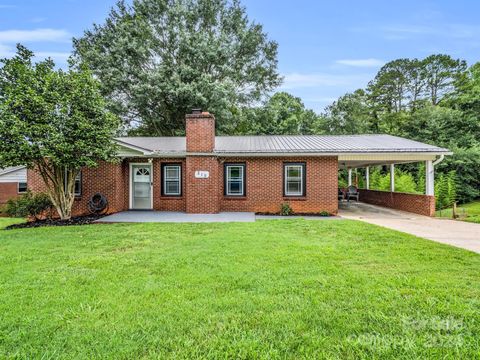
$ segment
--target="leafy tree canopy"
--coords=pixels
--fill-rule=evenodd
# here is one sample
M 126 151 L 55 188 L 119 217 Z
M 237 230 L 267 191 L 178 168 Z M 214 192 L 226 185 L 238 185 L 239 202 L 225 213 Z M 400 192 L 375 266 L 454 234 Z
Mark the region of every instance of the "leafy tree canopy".
M 84 37 L 74 40 L 76 56 L 86 62 L 101 82 L 103 93 L 115 103 L 114 111 L 122 117 L 127 125 L 136 127 L 135 133 L 152 135 L 175 135 L 184 133 L 184 115 L 196 107 L 207 109 L 216 115 L 219 131 L 225 133 L 232 132 L 232 114 L 236 108 L 259 101 L 263 96 L 282 82 L 277 70 L 277 43 L 268 39 L 261 26 L 248 20 L 245 10 L 237 0 L 134 0 L 131 6 L 120 0 L 103 25 L 94 25 L 93 29 L 85 32 Z
M 236 114 L 236 118 L 239 119 L 235 131 L 236 133 L 245 134 L 270 135 L 303 134 L 312 134 L 322 130 L 320 128 L 319 116 L 313 111 L 306 108 L 301 99 L 285 92 L 280 92 L 275 94 L 259 107 L 243 108 L 240 112 Z
M 67 71 L 55 70 L 53 61 L 49 59 L 35 64 L 32 62 L 33 52 L 18 44 L 16 57 L 0 60 L 3 65 L 0 69 L 0 168 L 10 166 L 25 165 L 39 172 L 48 188 L 48 193 L 54 205 L 62 218 L 69 218 L 74 197 L 74 179 L 80 168 L 95 166 L 99 160 L 110 160 L 115 152 L 113 138 L 118 128 L 118 118 L 107 111 L 105 101 L 101 95 L 99 83 L 92 77 L 90 71 L 80 66 L 79 71 L 71 70 Z

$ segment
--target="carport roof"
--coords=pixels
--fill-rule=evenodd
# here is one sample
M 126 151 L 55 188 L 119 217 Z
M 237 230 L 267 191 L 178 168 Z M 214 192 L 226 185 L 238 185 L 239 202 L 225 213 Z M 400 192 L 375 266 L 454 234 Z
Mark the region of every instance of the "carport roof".
M 330 155 L 351 154 L 407 153 L 421 153 L 441 155 L 451 153 L 447 149 L 396 136 L 381 134 L 369 134 L 367 135 L 301 135 L 245 136 L 216 136 L 215 143 L 215 153 L 219 155 L 247 155 L 312 154 L 326 154 Z M 121 146 L 142 152 L 146 155 L 186 155 L 186 137 L 121 137 L 116 139 Z

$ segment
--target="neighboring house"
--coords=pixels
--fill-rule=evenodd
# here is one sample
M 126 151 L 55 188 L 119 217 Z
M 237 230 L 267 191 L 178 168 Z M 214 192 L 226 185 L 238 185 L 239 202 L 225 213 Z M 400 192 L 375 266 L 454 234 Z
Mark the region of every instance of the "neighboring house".
M 97 169 L 83 169 L 77 180 L 76 191 L 77 195 L 73 210 L 74 215 L 87 213 L 87 204 L 90 197 L 98 192 L 106 196 L 109 203 L 109 213 L 132 209 L 139 210 L 184 211 L 191 213 L 216 213 L 222 211 L 246 211 L 270 213 L 277 213 L 282 203 L 289 203 L 294 211 L 300 213 L 317 213 L 325 211 L 335 215 L 338 210 L 338 170 L 379 165 L 401 163 L 426 162 L 427 194 L 421 195 L 394 193 L 393 182 L 391 192 L 361 190 L 360 200 L 428 215 L 434 215 L 433 176 L 433 165 L 437 158 L 450 153 L 445 149 L 389 135 L 318 136 L 215 136 L 215 117 L 207 112 L 195 111 L 186 116 L 186 137 L 125 137 L 116 139 L 119 149 L 117 163 L 101 163 Z M 29 170 L 28 187 L 35 191 L 42 191 L 44 187 L 40 176 Z
M 3 169 L 0 169 L 0 206 L 4 205 L 9 199 L 17 197 L 27 191 L 27 170 L 25 166 L 18 166 L 16 167 L 11 167 Z

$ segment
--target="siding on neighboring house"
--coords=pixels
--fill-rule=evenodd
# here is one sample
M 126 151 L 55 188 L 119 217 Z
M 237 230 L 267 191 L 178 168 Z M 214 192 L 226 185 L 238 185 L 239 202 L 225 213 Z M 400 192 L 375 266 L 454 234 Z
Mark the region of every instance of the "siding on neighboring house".
M 18 183 L 27 183 L 27 172 L 26 168 L 22 167 L 18 167 L 16 168 L 12 168 L 0 170 L 0 207 L 7 203 L 8 200 L 12 198 L 16 198 L 19 196 L 18 191 Z

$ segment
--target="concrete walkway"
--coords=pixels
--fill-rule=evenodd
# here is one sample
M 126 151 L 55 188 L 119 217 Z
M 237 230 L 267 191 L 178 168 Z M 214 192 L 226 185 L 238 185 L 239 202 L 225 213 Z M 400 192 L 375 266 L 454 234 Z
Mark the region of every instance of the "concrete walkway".
M 142 211 L 123 211 L 125 212 L 116 213 L 102 218 L 96 221 L 102 223 L 120 223 L 124 222 L 129 223 L 164 222 L 172 222 L 176 223 L 189 222 L 194 223 L 217 222 L 255 222 L 255 214 L 252 212 L 224 212 L 217 214 L 189 214 L 181 212 Z
M 381 207 L 363 203 L 353 203 L 348 204 L 344 202 L 339 205 L 339 215 L 344 218 L 358 220 L 404 232 L 438 242 L 462 248 L 478 253 L 480 253 L 480 224 L 444 219 L 437 219 L 414 214 Z

